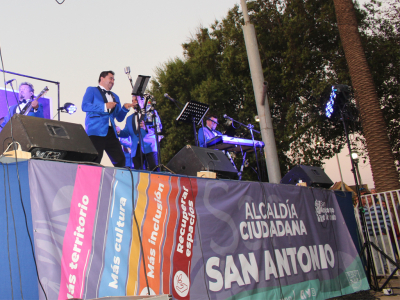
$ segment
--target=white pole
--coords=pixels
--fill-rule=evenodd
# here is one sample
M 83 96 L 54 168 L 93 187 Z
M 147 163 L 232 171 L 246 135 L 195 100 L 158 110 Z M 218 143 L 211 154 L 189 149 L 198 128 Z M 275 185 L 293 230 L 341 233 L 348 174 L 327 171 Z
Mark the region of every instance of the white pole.
M 281 179 L 281 175 L 275 141 L 270 111 L 266 91 L 263 90 L 264 86 L 264 80 L 263 73 L 254 26 L 250 22 L 250 21 L 245 0 L 241 0 L 241 4 L 245 23 L 243 30 L 246 47 L 252 80 L 258 114 L 260 121 L 260 129 L 262 135 L 262 139 L 265 144 L 265 158 L 268 172 L 269 182 L 274 183 L 279 183 Z

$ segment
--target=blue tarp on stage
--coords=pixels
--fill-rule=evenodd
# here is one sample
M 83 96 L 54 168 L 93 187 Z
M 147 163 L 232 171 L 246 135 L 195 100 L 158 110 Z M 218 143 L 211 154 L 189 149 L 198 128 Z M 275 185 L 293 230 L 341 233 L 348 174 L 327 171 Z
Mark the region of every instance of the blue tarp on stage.
M 28 176 L 28 161 L 18 163 L 19 179 L 20 177 L 23 206 L 21 204 L 21 197 L 18 180 L 16 163 L 2 165 L 2 170 L 0 170 L 0 192 L 2 196 L 0 202 L 0 242 L 1 240 L 0 263 L 1 276 L 0 285 L 0 299 L 38 299 L 38 289 L 37 278 L 31 245 L 29 239 L 23 209 L 25 208 L 30 237 L 33 239 L 31 210 L 30 199 L 30 192 Z

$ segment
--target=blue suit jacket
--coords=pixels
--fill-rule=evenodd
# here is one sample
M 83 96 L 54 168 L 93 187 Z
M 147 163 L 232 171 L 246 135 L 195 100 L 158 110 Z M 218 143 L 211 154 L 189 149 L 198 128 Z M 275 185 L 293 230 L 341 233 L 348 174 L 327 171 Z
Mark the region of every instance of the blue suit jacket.
M 34 112 L 33 108 L 28 114 L 28 116 L 38 117 L 40 118 L 44 118 L 43 107 L 43 105 L 39 103 L 39 106 L 36 112 Z M 0 126 L 0 132 L 2 129 L 10 119 L 9 115 L 7 114 L 4 118 L 4 120 L 2 124 Z M 16 105 L 11 106 L 9 110 L 10 112 L 11 117 L 14 115 L 17 107 L 17 103 Z
M 212 132 L 208 127 L 204 126 L 204 137 L 203 134 L 203 127 L 199 129 L 198 134 L 199 146 L 201 147 L 205 147 L 206 142 L 207 142 L 211 139 L 215 137 L 215 136 Z M 222 135 L 222 133 L 216 130 L 214 130 L 218 135 Z M 204 139 L 205 137 L 205 141 Z
M 133 164 L 130 152 L 126 151 L 126 149 L 123 149 L 123 150 L 125 157 L 126 161 L 125 166 L 128 167 L 132 168 L 133 166 Z M 132 149 L 131 148 L 132 144 L 131 141 L 131 137 L 125 138 L 120 137 L 119 140 L 121 145 L 122 145 L 126 148 Z
M 109 113 L 103 108 L 106 106 L 101 93 L 97 87 L 88 87 L 82 101 L 82 111 L 86 112 L 85 125 L 86 131 L 89 136 L 93 135 L 96 136 L 106 136 L 108 131 L 109 123 L 109 119 L 117 137 L 117 133 L 115 127 L 115 123 L 114 119 L 117 119 L 117 121 L 122 122 L 129 110 L 121 106 L 119 98 L 115 93 L 112 93 L 117 104 L 113 110 Z
M 135 157 L 137 148 L 137 145 L 139 141 L 139 133 L 135 134 L 136 125 L 132 122 L 134 117 L 137 115 L 133 114 L 127 118 L 125 128 L 121 130 L 119 136 L 122 137 L 126 137 L 130 136 L 132 141 L 131 152 L 131 157 Z M 152 152 L 157 152 L 157 145 L 155 137 L 155 132 L 154 128 L 149 128 L 148 125 L 146 130 L 140 128 L 141 136 L 142 139 L 141 144 L 142 152 L 146 154 Z

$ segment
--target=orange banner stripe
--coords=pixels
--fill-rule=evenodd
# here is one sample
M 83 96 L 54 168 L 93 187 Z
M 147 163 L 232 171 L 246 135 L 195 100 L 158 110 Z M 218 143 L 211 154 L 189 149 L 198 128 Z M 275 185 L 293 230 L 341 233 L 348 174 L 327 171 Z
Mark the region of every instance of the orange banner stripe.
M 127 286 L 127 295 L 136 295 L 137 286 L 138 278 L 138 268 L 140 265 L 140 245 L 139 238 L 135 221 L 133 219 L 132 226 L 132 242 L 129 261 L 129 268 Z M 147 204 L 147 196 L 146 191 L 148 187 L 149 183 L 149 173 L 140 173 L 138 188 L 137 186 L 137 203 L 135 208 L 135 212 L 137 220 L 139 225 L 139 229 L 141 229 L 145 211 Z
M 169 191 L 169 176 L 150 174 L 150 184 L 147 192 L 148 198 L 148 203 L 145 220 L 143 223 L 143 247 L 145 256 L 146 269 L 149 286 L 157 295 L 160 291 L 161 273 L 161 246 L 163 242 L 167 212 L 167 198 Z M 139 292 L 146 288 L 146 284 L 143 267 L 140 269 Z

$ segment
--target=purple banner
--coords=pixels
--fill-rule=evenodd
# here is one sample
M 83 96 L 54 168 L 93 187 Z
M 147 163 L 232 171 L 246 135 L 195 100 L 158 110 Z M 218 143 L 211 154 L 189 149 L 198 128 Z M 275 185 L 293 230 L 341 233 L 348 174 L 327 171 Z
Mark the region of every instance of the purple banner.
M 361 262 L 345 224 L 334 193 L 328 190 L 263 183 L 205 179 L 134 172 L 133 177 L 128 173 L 124 174 L 124 188 L 116 191 L 118 177 L 114 168 L 102 168 L 95 182 L 81 185 L 79 199 L 96 189 L 98 194 L 92 228 L 85 227 L 85 235 L 91 236 L 91 248 L 87 266 L 81 269 L 79 297 L 95 298 L 99 296 L 102 275 L 111 280 L 112 286 L 121 283 L 119 294 L 146 293 L 142 260 L 138 232 L 143 240 L 154 245 L 157 240 L 160 258 L 155 259 L 155 248 L 145 249 L 146 274 L 150 277 L 153 290 L 174 295 L 174 299 L 203 299 L 206 294 L 211 299 L 326 299 L 355 292 L 369 288 Z M 84 174 L 83 179 L 77 179 L 78 165 L 38 161 L 29 161 L 29 168 L 35 247 L 40 277 L 46 291 L 48 299 L 65 298 L 61 293 L 66 286 L 63 277 L 62 257 L 69 258 L 74 256 L 65 249 L 74 249 L 74 241 L 70 240 L 67 226 L 73 218 L 79 222 L 80 211 L 71 206 L 76 184 L 94 176 Z M 113 206 L 118 208 L 118 220 L 124 222 L 123 237 L 114 233 L 117 224 L 109 225 Z M 132 188 L 134 192 L 134 211 L 139 227 L 139 232 L 133 219 L 121 199 L 132 201 Z M 116 241 L 123 256 L 107 253 L 106 241 Z M 113 205 L 114 196 L 119 199 L 118 206 Z M 179 261 L 177 253 L 186 258 Z M 125 224 L 130 224 L 130 230 L 125 229 Z

